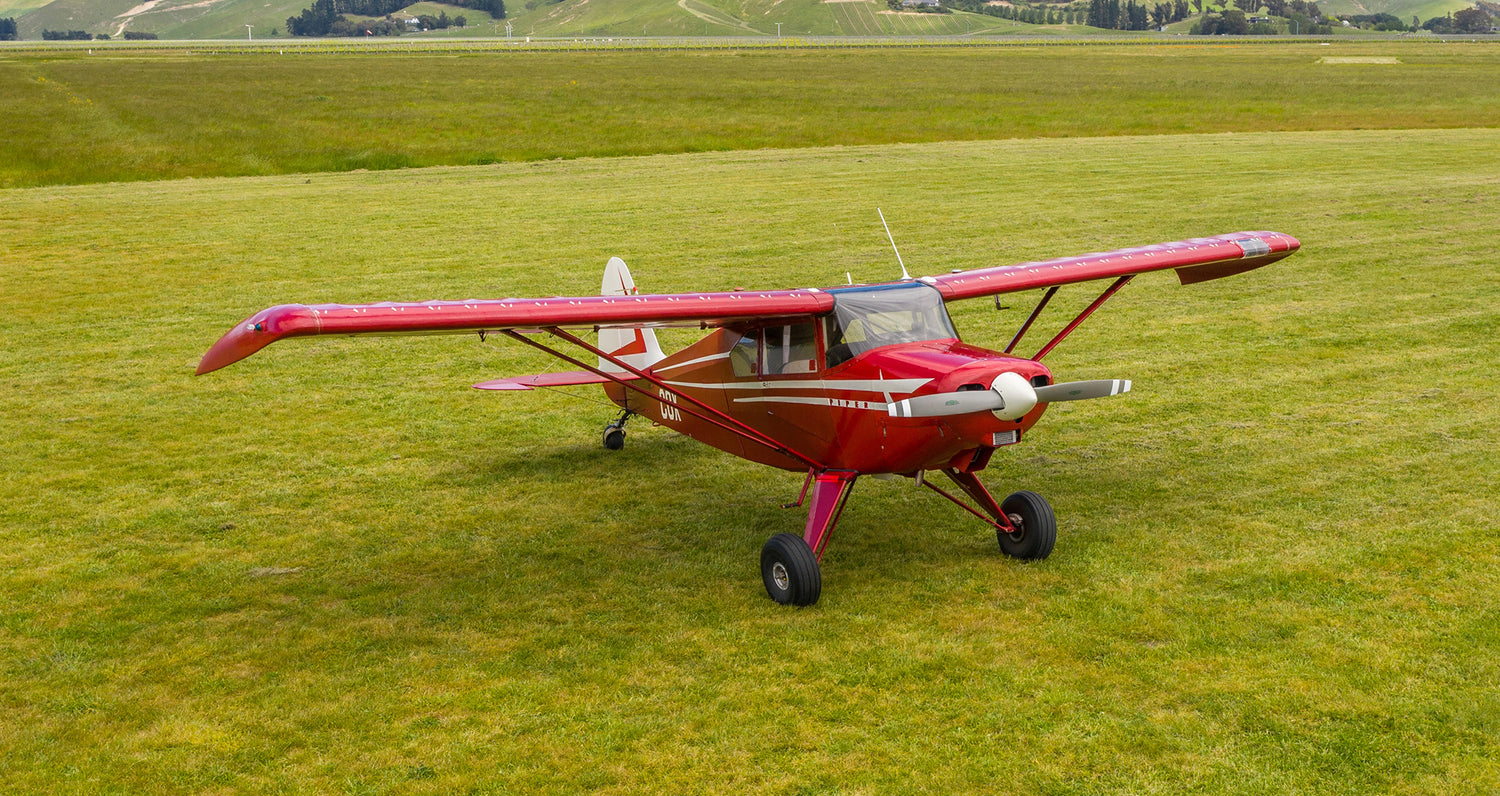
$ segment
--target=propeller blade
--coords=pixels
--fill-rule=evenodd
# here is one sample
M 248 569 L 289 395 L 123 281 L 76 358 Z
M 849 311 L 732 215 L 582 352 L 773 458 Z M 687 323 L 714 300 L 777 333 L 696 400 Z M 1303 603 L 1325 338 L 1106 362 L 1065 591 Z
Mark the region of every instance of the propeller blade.
M 919 396 L 891 403 L 887 405 L 888 415 L 895 417 L 911 417 L 918 418 L 947 416 L 994 410 L 1004 407 L 1004 399 L 993 390 L 972 390 Z
M 1131 387 L 1131 380 L 1097 380 L 1066 382 L 1035 388 L 1038 402 L 1043 403 L 1082 400 L 1118 395 L 1129 391 Z

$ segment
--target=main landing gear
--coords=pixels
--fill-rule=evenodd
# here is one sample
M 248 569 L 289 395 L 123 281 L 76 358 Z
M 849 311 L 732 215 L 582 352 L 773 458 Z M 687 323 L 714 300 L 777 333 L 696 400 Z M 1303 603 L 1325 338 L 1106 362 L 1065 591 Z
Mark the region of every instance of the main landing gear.
M 1001 504 L 1001 508 L 1013 528 L 1013 532 L 997 527 L 996 533 L 999 546 L 1006 555 L 1023 560 L 1042 560 L 1049 555 L 1055 544 L 1057 527 L 1054 513 L 1049 503 L 1039 494 L 1029 491 L 1019 491 L 1007 497 Z
M 845 471 L 809 472 L 798 500 L 783 507 L 800 506 L 811 491 L 807 525 L 803 536 L 785 533 L 777 534 L 767 541 L 761 552 L 761 570 L 767 595 L 779 604 L 806 606 L 817 603 L 821 590 L 821 556 L 847 500 L 858 473 Z M 1008 556 L 1023 560 L 1042 560 L 1049 555 L 1055 545 L 1057 526 L 1053 509 L 1041 495 L 1030 491 L 1017 491 L 998 503 L 973 473 L 948 469 L 943 472 L 968 494 L 978 509 L 916 474 L 917 481 L 995 527 L 999 548 Z
M 768 540 L 761 551 L 761 567 L 764 584 L 769 597 L 778 603 L 802 606 L 811 605 L 819 599 L 821 588 L 821 577 L 819 563 L 811 549 L 801 537 L 787 533 L 780 533 Z
M 855 471 L 809 471 L 801 493 L 794 503 L 786 504 L 784 508 L 799 506 L 808 500 L 808 518 L 803 536 L 783 533 L 772 537 L 763 547 L 761 557 L 762 577 L 768 596 L 778 603 L 800 606 L 812 605 L 818 601 L 821 590 L 820 559 L 858 476 Z

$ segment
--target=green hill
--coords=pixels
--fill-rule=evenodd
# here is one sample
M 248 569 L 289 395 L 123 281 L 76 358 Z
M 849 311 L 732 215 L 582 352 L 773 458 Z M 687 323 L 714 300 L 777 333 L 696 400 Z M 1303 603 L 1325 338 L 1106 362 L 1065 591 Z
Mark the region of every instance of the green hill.
M 507 6 L 516 35 L 566 35 L 777 35 L 789 36 L 804 35 L 954 35 L 1015 27 L 1012 23 L 985 15 L 896 13 L 889 10 L 884 0 L 780 0 L 747 0 L 741 3 L 722 0 L 566 0 L 560 3 L 548 3 L 543 0 L 516 0 L 514 7 Z
M 17 18 L 19 33 L 23 39 L 40 39 L 42 30 L 85 30 L 91 33 L 108 32 L 108 23 L 117 15 L 125 12 L 138 4 L 138 0 L 56 0 L 28 13 Z
M 512 36 L 803 36 L 913 36 L 1018 33 L 1050 35 L 1099 33 L 1083 26 L 1036 26 L 970 13 L 931 14 L 892 11 L 884 0 L 560 0 L 512 0 L 507 4 Z M 55 0 L 39 8 L 31 7 L 41 0 L 0 0 L 0 14 L 16 15 L 22 38 L 39 39 L 43 30 L 82 30 L 119 37 L 125 30 L 152 33 L 167 39 L 244 38 L 250 25 L 256 38 L 285 35 L 285 20 L 311 4 L 311 0 Z M 1415 15 L 1423 20 L 1470 6 L 1472 0 L 1324 0 L 1320 5 L 1326 13 L 1392 13 L 1405 20 Z M 448 12 L 450 16 L 465 15 L 468 26 L 419 34 L 423 36 L 504 36 L 504 23 L 478 11 L 424 1 L 413 6 L 414 13 Z
M 183 39 L 212 38 L 242 38 L 246 36 L 246 25 L 252 25 L 257 33 L 268 36 L 273 29 L 285 29 L 285 18 L 298 12 L 308 4 L 306 0 L 155 0 L 55 0 L 18 18 L 20 33 L 24 39 L 40 39 L 43 30 L 84 30 L 90 33 L 105 33 L 118 38 L 125 30 L 154 33 L 164 38 Z
M 512 36 L 545 36 L 842 35 L 854 36 L 951 35 L 1024 32 L 1046 34 L 1078 32 L 1063 26 L 1032 26 L 974 13 L 932 14 L 892 11 L 882 0 L 566 0 L 513 0 L 508 7 Z M 23 39 L 39 39 L 43 30 L 76 30 L 120 36 L 124 31 L 149 32 L 167 39 L 243 38 L 251 25 L 256 39 L 286 34 L 285 20 L 310 5 L 311 0 L 57 0 L 35 9 L 36 0 L 0 0 L 14 9 Z M 424 2 L 411 6 L 412 13 L 435 13 L 445 9 L 450 16 L 465 15 L 468 27 L 417 34 L 424 36 L 504 36 L 504 22 L 475 10 Z
M 1412 16 L 1418 16 L 1422 21 L 1474 6 L 1473 0 L 1320 0 L 1318 6 L 1327 15 L 1346 15 L 1388 13 L 1396 16 L 1404 21 L 1409 21 Z
M 46 4 L 46 0 L 0 0 L 0 18 L 17 18 L 28 12 Z

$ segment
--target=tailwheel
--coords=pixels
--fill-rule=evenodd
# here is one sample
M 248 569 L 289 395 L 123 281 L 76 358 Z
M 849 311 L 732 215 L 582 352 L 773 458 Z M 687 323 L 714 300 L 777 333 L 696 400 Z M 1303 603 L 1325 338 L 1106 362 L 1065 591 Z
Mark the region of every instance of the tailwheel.
M 1002 551 L 1009 556 L 1024 560 L 1038 560 L 1046 558 L 1055 546 L 1057 526 L 1054 512 L 1046 500 L 1039 494 L 1029 491 L 1019 491 L 1010 495 L 1002 502 L 1001 507 L 1010 522 L 1016 529 L 1016 533 L 1008 533 L 1002 530 L 997 531 L 998 542 Z
M 614 451 L 620 450 L 624 447 L 625 439 L 625 430 L 620 426 L 610 424 L 605 427 L 602 440 L 604 448 Z
M 770 598 L 781 604 L 804 606 L 815 604 L 819 598 L 821 589 L 821 575 L 817 558 L 802 537 L 782 532 L 770 538 L 763 547 L 761 555 L 761 566 L 765 587 Z
M 612 451 L 618 451 L 624 447 L 626 434 L 624 426 L 627 420 L 635 413 L 627 408 L 617 419 L 606 426 L 603 432 L 602 443 L 605 448 Z

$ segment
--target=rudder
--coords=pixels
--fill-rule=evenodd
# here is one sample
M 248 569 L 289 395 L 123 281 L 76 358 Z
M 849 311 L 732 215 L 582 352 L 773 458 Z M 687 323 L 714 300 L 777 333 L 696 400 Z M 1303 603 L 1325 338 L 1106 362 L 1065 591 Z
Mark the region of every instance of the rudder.
M 600 349 L 639 369 L 647 369 L 665 358 L 653 330 L 648 328 L 617 327 L 599 329 L 598 336 Z M 606 266 L 601 285 L 601 296 L 621 296 L 636 295 L 639 291 L 625 262 L 620 257 L 611 257 Z M 624 370 L 600 357 L 599 368 L 606 372 L 618 373 Z

